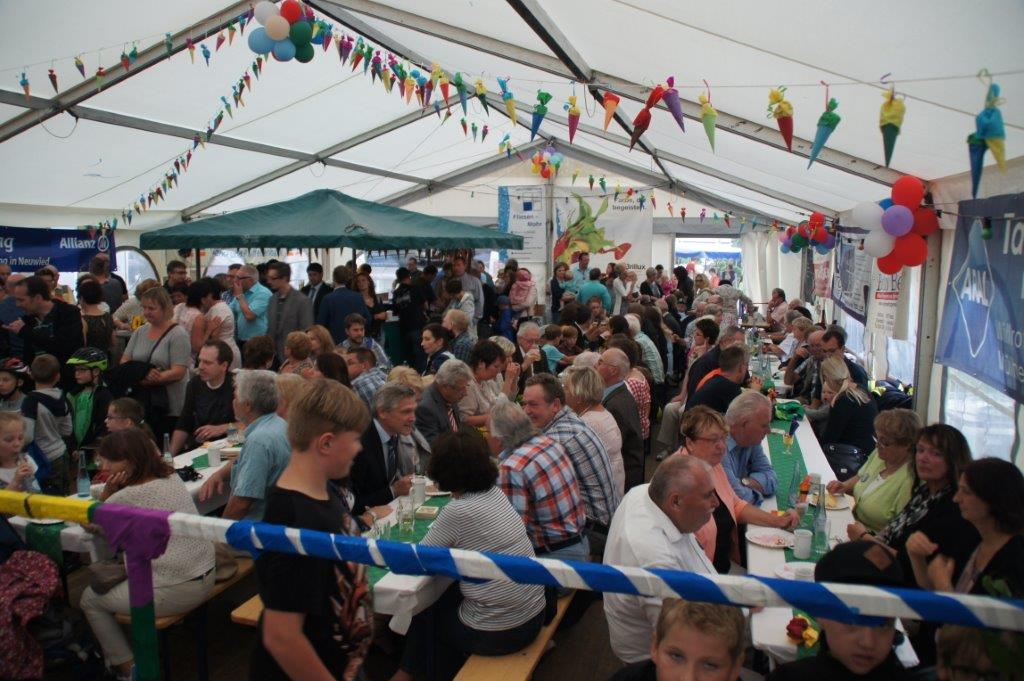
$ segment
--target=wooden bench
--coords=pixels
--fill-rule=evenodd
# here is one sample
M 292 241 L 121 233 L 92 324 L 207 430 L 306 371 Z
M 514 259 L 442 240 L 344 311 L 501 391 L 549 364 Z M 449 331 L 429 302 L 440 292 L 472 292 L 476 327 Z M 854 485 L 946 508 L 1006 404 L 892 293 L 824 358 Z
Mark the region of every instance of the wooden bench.
M 215 584 L 205 601 L 191 611 L 155 618 L 155 627 L 159 634 L 161 648 L 165 653 L 162 657 L 164 679 L 171 679 L 170 656 L 167 652 L 166 632 L 169 628 L 191 617 L 196 623 L 197 678 L 204 681 L 208 678 L 208 664 L 206 626 L 207 620 L 207 603 L 248 576 L 254 570 L 254 560 L 250 558 L 236 558 L 238 569 L 231 578 Z M 129 614 L 117 614 L 117 621 L 122 624 L 130 624 L 131 620 Z
M 502 656 L 490 656 L 472 655 L 456 676 L 455 681 L 489 681 L 500 678 L 504 681 L 526 681 L 530 679 L 562 619 L 565 615 L 572 600 L 575 592 L 572 592 L 558 600 L 556 613 L 552 621 L 543 627 L 533 642 L 525 648 L 515 653 Z
M 233 610 L 231 614 L 231 621 L 245 626 L 256 627 L 263 610 L 263 605 L 259 595 L 256 595 Z

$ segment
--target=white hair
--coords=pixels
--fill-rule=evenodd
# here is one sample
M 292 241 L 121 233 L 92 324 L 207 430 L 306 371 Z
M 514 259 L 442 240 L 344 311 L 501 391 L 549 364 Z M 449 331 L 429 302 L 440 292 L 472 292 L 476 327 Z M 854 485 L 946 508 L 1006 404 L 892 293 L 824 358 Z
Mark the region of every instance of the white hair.
M 236 394 L 239 402 L 247 404 L 256 412 L 260 414 L 268 414 L 276 411 L 280 397 L 280 392 L 277 383 L 277 377 L 275 373 L 267 370 L 240 370 L 235 373 L 234 381 Z
M 756 391 L 750 390 L 745 390 L 730 403 L 725 415 L 726 422 L 731 426 L 739 423 L 750 417 L 759 410 L 765 407 L 771 408 L 771 402 L 769 398 Z
M 467 364 L 461 360 L 453 359 L 449 359 L 442 364 L 438 369 L 433 382 L 441 386 L 454 387 L 462 382 L 473 381 L 473 373 Z
M 407 384 L 394 381 L 389 381 L 382 386 L 374 396 L 373 404 L 374 408 L 374 413 L 381 412 L 391 412 L 398 408 L 399 404 L 403 401 L 410 398 L 415 399 L 416 394 L 413 387 Z
M 639 317 L 634 314 L 626 314 L 625 318 L 629 327 L 631 337 L 635 337 L 641 332 L 641 323 Z
M 490 435 L 498 439 L 505 450 L 512 450 L 541 433 L 530 421 L 528 417 L 519 405 L 509 401 L 503 394 L 498 399 L 490 411 L 489 427 Z
M 517 331 L 517 338 L 526 335 L 526 331 L 535 331 L 538 335 L 541 333 L 541 329 L 539 325 L 534 322 L 525 322 L 520 324 Z
M 572 367 L 596 367 L 600 359 L 600 354 L 593 351 L 585 351 L 575 356 Z

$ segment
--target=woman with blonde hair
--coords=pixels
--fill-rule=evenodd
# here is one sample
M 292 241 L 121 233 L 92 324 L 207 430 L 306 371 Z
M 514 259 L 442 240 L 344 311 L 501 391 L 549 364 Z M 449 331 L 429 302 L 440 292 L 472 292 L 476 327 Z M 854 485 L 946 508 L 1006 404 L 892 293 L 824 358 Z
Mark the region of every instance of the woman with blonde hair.
M 328 329 L 321 325 L 313 325 L 305 331 L 310 340 L 311 346 L 310 357 L 315 358 L 324 353 L 329 353 L 334 351 L 335 345 Z
M 417 404 L 419 401 L 423 392 L 432 381 L 432 377 L 423 377 L 413 368 L 406 366 L 399 366 L 392 369 L 388 375 L 388 381 L 401 383 L 412 387 L 415 392 Z
M 692 305 L 693 307 L 702 302 L 706 303 L 713 294 L 708 277 L 704 273 L 694 275 L 694 296 Z
M 842 444 L 856 447 L 863 453 L 872 452 L 875 447 L 875 437 L 874 422 L 878 414 L 877 406 L 871 396 L 853 380 L 846 364 L 842 357 L 828 357 L 821 363 L 822 401 L 830 405 L 828 417 L 819 435 L 819 440 L 823 448 L 830 444 Z
M 639 288 L 635 272 L 630 272 L 621 264 L 616 267 L 616 276 L 612 284 L 613 303 L 612 310 L 612 314 L 625 314 L 627 306 L 633 301 L 634 294 L 639 292 Z
M 287 419 L 288 410 L 291 404 L 297 400 L 300 394 L 307 383 L 304 377 L 296 373 L 279 373 L 276 377 L 276 383 L 279 394 L 278 406 L 276 412 L 278 416 Z
M 280 366 L 279 374 L 294 374 L 311 378 L 315 369 L 314 361 L 311 357 L 311 342 L 309 336 L 301 331 L 293 331 L 286 336 L 284 347 L 285 362 Z
M 598 436 L 608 453 L 613 482 L 620 495 L 624 493 L 625 477 L 621 433 L 613 416 L 601 405 L 605 388 L 602 378 L 594 367 L 574 365 L 565 369 L 561 376 L 567 404 Z

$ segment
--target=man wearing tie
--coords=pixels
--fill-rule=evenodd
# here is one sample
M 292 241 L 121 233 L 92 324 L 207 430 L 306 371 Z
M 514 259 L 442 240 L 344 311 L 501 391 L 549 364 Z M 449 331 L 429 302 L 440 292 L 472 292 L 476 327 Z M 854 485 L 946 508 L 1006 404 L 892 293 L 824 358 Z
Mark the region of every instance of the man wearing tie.
M 374 401 L 373 418 L 361 438 L 362 449 L 354 460 L 350 473 L 351 487 L 355 497 L 354 513 L 361 514 L 372 507 L 385 505 L 397 497 L 407 495 L 411 487 L 413 473 L 424 468 L 430 451 L 426 441 L 415 429 L 416 411 L 415 391 L 409 386 L 395 382 L 388 382 L 378 391 Z
M 312 262 L 307 267 L 308 285 L 301 287 L 301 293 L 305 295 L 311 299 L 313 304 L 313 317 L 315 320 L 319 309 L 321 300 L 334 289 L 323 279 L 323 267 L 320 263 Z
M 431 445 L 439 435 L 446 432 L 457 432 L 461 426 L 457 405 L 467 394 L 469 382 L 475 380 L 472 372 L 466 363 L 460 360 L 448 359 L 438 370 L 431 385 L 424 391 L 415 412 L 416 428 Z

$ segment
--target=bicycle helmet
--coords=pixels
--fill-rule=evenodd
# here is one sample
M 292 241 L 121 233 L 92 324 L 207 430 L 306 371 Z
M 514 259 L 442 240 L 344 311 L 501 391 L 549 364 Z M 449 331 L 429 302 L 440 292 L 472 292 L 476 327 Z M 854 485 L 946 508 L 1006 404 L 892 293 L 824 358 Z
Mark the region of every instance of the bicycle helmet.
M 106 353 L 99 349 L 92 347 L 81 347 L 66 361 L 69 366 L 88 368 L 96 368 L 102 370 L 106 369 L 108 365 L 108 361 Z
M 15 376 L 24 378 L 29 376 L 29 369 L 20 358 L 10 357 L 0 361 L 0 371 L 9 373 Z

